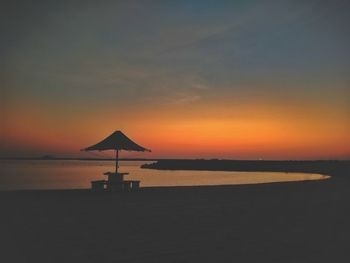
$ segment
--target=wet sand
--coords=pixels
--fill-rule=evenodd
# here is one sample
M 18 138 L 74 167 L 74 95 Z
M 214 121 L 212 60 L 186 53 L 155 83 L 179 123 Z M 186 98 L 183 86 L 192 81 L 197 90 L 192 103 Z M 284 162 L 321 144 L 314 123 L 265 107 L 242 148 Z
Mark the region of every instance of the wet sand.
M 348 262 L 350 258 L 349 246 L 350 240 L 350 174 L 347 166 L 327 172 L 333 177 L 329 180 L 253 185 L 193 187 L 149 188 L 137 192 L 109 194 L 105 193 L 99 194 L 84 190 L 26 191 L 0 192 L 1 215 L 0 220 L 0 262 L 280 262 Z

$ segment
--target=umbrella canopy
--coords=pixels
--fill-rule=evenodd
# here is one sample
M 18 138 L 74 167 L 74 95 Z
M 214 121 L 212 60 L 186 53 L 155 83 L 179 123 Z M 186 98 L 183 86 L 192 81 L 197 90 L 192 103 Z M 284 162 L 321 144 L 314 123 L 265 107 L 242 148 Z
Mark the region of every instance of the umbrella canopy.
M 118 164 L 119 154 L 118 154 L 120 150 L 133 151 L 142 151 L 142 152 L 146 151 L 150 152 L 150 150 L 143 147 L 137 144 L 130 139 L 120 131 L 116 131 L 98 143 L 83 149 L 81 150 L 84 151 L 94 151 L 115 150 L 116 152 L 116 174 L 118 171 Z
M 100 151 L 109 150 L 116 150 L 137 151 L 151 151 L 137 144 L 130 139 L 124 134 L 120 131 L 116 131 L 101 141 L 96 144 L 83 149 L 83 151 L 92 151 L 96 150 Z

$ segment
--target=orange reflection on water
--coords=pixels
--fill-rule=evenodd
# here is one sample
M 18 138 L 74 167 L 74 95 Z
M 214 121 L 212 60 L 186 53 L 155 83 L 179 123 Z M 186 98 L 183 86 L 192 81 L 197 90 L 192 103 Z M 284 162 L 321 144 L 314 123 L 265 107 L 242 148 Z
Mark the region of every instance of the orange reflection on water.
M 2 160 L 0 163 L 2 170 L 2 175 L 0 178 L 0 190 L 29 189 L 67 189 L 90 188 L 90 182 L 94 180 L 100 180 L 105 179 L 104 171 L 114 171 L 114 162 L 100 161 L 14 161 L 8 161 Z M 141 187 L 164 186 L 187 186 L 210 185 L 226 185 L 249 184 L 295 181 L 316 180 L 320 180 L 330 178 L 319 174 L 289 173 L 275 172 L 244 172 L 200 171 L 169 171 L 145 169 L 139 167 L 145 162 L 124 161 L 120 161 L 120 171 L 129 173 L 125 179 L 136 180 L 141 180 Z

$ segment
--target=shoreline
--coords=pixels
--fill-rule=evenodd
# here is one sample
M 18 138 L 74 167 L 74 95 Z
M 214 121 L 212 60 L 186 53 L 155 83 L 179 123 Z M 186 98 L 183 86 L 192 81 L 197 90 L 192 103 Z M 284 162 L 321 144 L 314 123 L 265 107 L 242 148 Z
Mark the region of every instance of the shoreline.
M 295 183 L 304 183 L 325 181 L 332 180 L 334 177 L 330 175 L 318 173 L 317 175 L 323 176 L 322 178 L 316 179 L 295 180 L 287 181 L 264 182 L 254 183 L 230 184 L 224 184 L 190 185 L 168 186 L 141 186 L 137 192 L 141 192 L 145 190 L 149 191 L 168 190 L 172 191 L 177 190 L 205 188 L 221 188 L 229 187 L 227 188 L 242 187 L 248 187 L 260 185 L 275 185 Z M 91 192 L 91 188 L 57 188 L 53 189 L 20 189 L 4 190 L 0 190 L 0 194 L 5 193 L 32 193 L 39 192 L 37 193 L 54 192 L 58 193 L 79 192 L 83 193 L 86 192 Z M 131 194 L 136 193 L 132 191 L 126 192 L 120 192 L 112 193 L 105 191 L 100 194 Z

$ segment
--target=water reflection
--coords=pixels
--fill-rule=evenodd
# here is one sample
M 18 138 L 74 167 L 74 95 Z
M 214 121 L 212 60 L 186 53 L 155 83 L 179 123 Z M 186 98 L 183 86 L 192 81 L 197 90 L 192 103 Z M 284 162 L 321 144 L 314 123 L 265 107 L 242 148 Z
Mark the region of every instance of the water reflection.
M 114 167 L 114 162 L 106 161 L 65 161 L 54 160 L 50 161 L 1 161 L 0 180 L 0 190 L 27 189 L 59 189 L 86 188 L 90 188 L 90 181 L 94 180 L 105 179 L 103 173 L 107 171 L 113 171 Z M 203 185 L 217 185 L 248 184 L 276 182 L 315 180 L 325 179 L 329 177 L 317 174 L 293 173 L 265 172 L 227 172 L 205 171 L 168 171 L 141 169 L 140 166 L 146 162 L 126 161 L 120 162 L 120 172 L 130 172 L 126 179 L 135 180 L 141 180 L 141 187 L 160 186 L 180 186 Z

